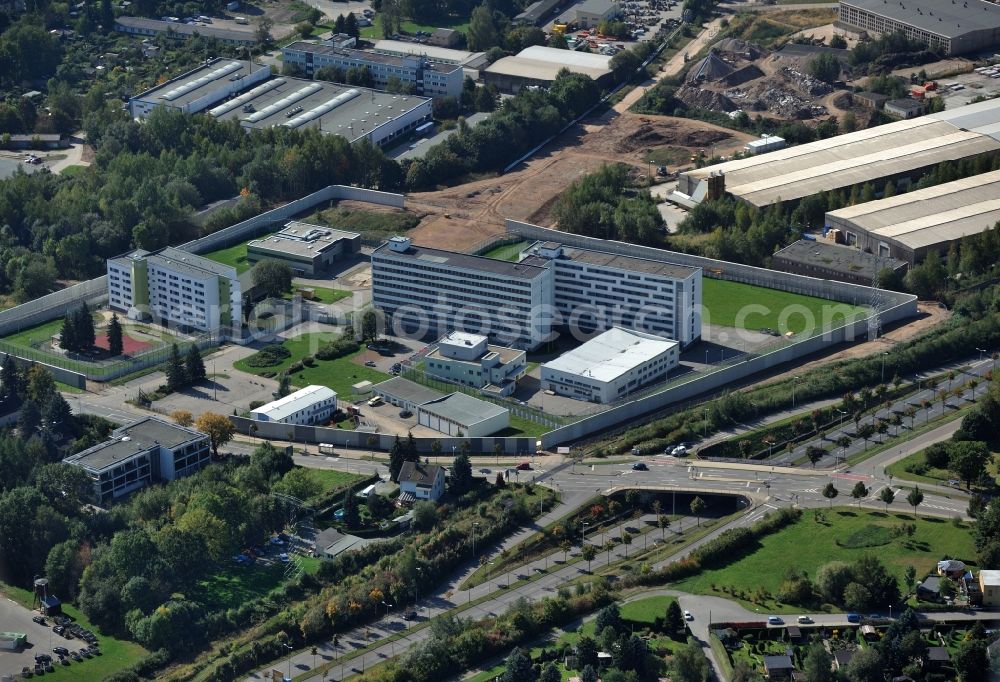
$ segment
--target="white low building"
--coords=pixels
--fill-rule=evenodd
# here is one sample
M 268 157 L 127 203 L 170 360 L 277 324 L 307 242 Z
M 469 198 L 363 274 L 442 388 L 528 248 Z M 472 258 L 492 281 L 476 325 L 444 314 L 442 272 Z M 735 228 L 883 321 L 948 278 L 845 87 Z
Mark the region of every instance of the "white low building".
M 656 335 L 614 327 L 554 360 L 541 366 L 541 385 L 543 389 L 572 398 L 600 403 L 607 403 L 627 397 L 629 393 L 656 381 L 663 381 L 669 371 L 679 364 L 679 343 Z
M 482 389 L 494 394 L 509 396 L 514 392 L 517 380 L 523 376 L 526 370 L 526 353 L 522 350 L 489 344 L 486 336 L 454 331 L 441 338 L 437 344 L 437 348 L 427 355 L 425 361 L 426 374 L 452 382 Z
M 337 408 L 337 393 L 328 387 L 317 385 L 310 385 L 275 401 L 266 404 L 251 411 L 251 418 L 256 421 L 306 425 L 322 424 L 328 421 Z

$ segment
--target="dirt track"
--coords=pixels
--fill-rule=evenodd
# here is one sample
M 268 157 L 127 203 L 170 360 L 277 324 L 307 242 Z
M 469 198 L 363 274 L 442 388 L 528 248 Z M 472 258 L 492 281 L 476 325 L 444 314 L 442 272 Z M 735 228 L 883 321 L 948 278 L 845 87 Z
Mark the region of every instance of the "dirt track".
M 407 209 L 424 215 L 423 221 L 409 233 L 419 245 L 464 250 L 504 231 L 504 220 L 508 218 L 549 225 L 550 209 L 559 196 L 573 181 L 607 163 L 631 163 L 640 174 L 650 171 L 644 157 L 648 150 L 666 146 L 697 150 L 711 147 L 719 154 L 728 154 L 744 145 L 752 136 L 694 120 L 608 111 L 601 118 L 585 121 L 568 132 L 517 170 L 506 175 L 472 182 L 442 190 L 407 195 Z

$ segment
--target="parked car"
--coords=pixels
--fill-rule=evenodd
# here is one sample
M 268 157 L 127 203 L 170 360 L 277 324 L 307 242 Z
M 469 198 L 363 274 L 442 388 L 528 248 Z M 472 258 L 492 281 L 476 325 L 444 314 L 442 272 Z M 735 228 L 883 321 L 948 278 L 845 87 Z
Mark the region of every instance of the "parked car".
M 415 610 L 410 610 L 403 613 L 403 618 L 408 621 L 416 620 L 417 614 Z
M 284 563 L 288 563 L 290 560 L 289 555 L 286 553 L 281 553 L 277 556 L 279 560 Z
M 683 614 L 686 621 L 693 621 L 694 617 L 689 610 L 684 610 Z
M 767 621 L 769 625 L 780 625 L 784 623 L 783 619 L 781 617 L 772 615 L 768 617 L 768 621 Z
M 479 473 L 483 474 L 487 474 L 487 475 L 491 473 L 491 469 L 487 468 L 479 468 Z
M 527 461 L 523 461 L 516 466 L 516 470 L 521 471 L 526 471 L 531 470 L 531 464 Z
M 52 648 L 52 652 L 61 656 L 67 656 L 69 653 L 68 648 L 60 646 L 56 646 Z
M 381 396 L 374 396 L 366 402 L 369 407 L 375 407 L 379 405 L 383 402 Z
M 43 663 L 50 662 L 52 659 L 49 654 L 42 653 L 34 654 L 34 660 L 38 663 Z
M 410 410 L 404 409 L 399 412 L 399 417 L 402 418 L 409 418 L 413 416 L 413 414 Z
M 377 363 L 373 360 L 368 360 L 363 364 L 367 367 L 376 367 Z
M 683 456 L 687 454 L 687 447 L 684 445 L 678 445 L 672 449 L 670 454 L 674 456 Z
M 798 617 L 798 622 L 804 624 L 808 624 L 813 623 L 813 619 L 807 615 L 803 615 Z
M 33 616 L 32 621 L 38 624 L 43 625 L 47 625 L 47 623 L 46 619 L 42 616 Z
M 632 465 L 632 469 L 636 471 L 648 471 L 648 466 L 644 462 L 638 461 L 640 462 L 636 462 Z

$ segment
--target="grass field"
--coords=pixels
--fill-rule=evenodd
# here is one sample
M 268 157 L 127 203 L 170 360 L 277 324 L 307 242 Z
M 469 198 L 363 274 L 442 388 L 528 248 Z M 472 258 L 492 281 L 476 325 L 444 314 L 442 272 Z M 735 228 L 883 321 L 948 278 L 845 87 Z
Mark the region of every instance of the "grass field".
M 253 239 L 248 239 L 242 243 L 223 249 L 203 254 L 204 257 L 214 261 L 220 263 L 234 267 L 240 274 L 250 269 L 251 265 L 247 260 L 247 243 Z
M 531 243 L 527 241 L 520 241 L 515 243 L 501 245 L 489 250 L 482 254 L 484 257 L 513 262 L 517 262 L 520 252 Z
M 420 221 L 420 217 L 413 213 L 402 210 L 354 210 L 335 206 L 312 215 L 305 219 L 306 222 L 329 226 L 336 229 L 357 232 L 365 238 L 376 239 L 402 234 L 416 226 Z
M 400 27 L 401 32 L 406 34 L 415 35 L 417 31 L 426 31 L 432 33 L 437 28 L 450 28 L 464 33 L 468 33 L 469 21 L 468 17 L 451 16 L 441 18 L 433 24 L 419 24 L 412 21 L 403 21 Z M 382 15 L 378 14 L 372 25 L 360 29 L 360 37 L 371 40 L 378 40 L 384 38 L 381 22 Z
M 812 577 L 820 566 L 832 561 L 852 561 L 867 553 L 875 553 L 895 575 L 901 576 L 907 566 L 914 566 L 919 578 L 933 570 L 937 561 L 944 556 L 957 558 L 971 565 L 975 563 L 975 554 L 970 529 L 966 526 L 956 527 L 949 520 L 917 518 L 917 530 L 912 538 L 896 538 L 885 544 L 870 544 L 881 540 L 878 528 L 914 522 L 912 514 L 896 512 L 885 514 L 881 512 L 838 507 L 832 510 L 821 509 L 826 521 L 816 522 L 811 511 L 806 511 L 798 522 L 761 540 L 758 549 L 723 568 L 705 571 L 698 575 L 675 583 L 672 587 L 692 593 L 724 595 L 721 591 L 713 592 L 712 586 L 726 586 L 749 593 L 761 587 L 775 594 L 789 569 L 800 569 Z M 800 607 L 777 604 L 771 601 L 758 605 L 743 601 L 749 608 L 761 607 L 778 612 L 796 612 Z M 841 545 L 850 537 L 850 544 L 863 545 L 849 548 Z
M 99 644 L 103 655 L 85 660 L 81 663 L 73 663 L 67 667 L 56 665 L 55 671 L 44 675 L 45 680 L 101 680 L 135 663 L 148 655 L 148 651 L 136 643 L 105 636 L 77 609 L 69 604 L 63 603 L 62 607 L 63 613 L 73 619 L 76 623 L 98 635 Z M 29 610 L 32 604 L 32 594 L 28 590 L 0 584 L 0 595 L 6 596 Z M 77 640 L 73 640 L 70 644 L 66 644 L 67 648 L 74 649 L 80 646 L 70 646 Z M 52 644 L 56 644 L 61 638 L 55 637 Z
M 539 436 L 552 430 L 551 427 L 541 424 L 511 414 L 509 427 L 496 434 L 497 436 L 506 437 L 531 436 Z
M 331 304 L 351 296 L 352 292 L 344 290 L 310 286 L 313 292 L 314 300 L 326 304 Z
M 921 474 L 908 471 L 908 467 L 926 465 L 926 455 L 922 451 L 908 456 L 894 463 L 886 468 L 886 472 L 890 474 L 897 479 L 905 480 L 936 485 L 947 485 L 949 480 L 958 479 L 957 475 L 948 469 L 928 468 Z M 987 476 L 997 481 L 998 475 L 997 458 L 993 457 L 987 467 Z
M 353 354 L 330 361 L 317 360 L 314 367 L 306 367 L 291 376 L 292 384 L 299 387 L 315 384 L 328 386 L 340 395 L 347 396 L 351 395 L 353 384 L 366 380 L 376 383 L 386 380 L 389 376 L 377 370 L 354 362 L 354 358 L 363 353 L 363 348 Z M 301 360 L 304 356 L 314 354 L 324 342 L 331 340 L 337 335 L 330 333 L 315 333 L 302 335 L 285 341 L 281 344 L 291 352 L 291 356 L 279 364 L 271 367 L 259 368 L 248 366 L 245 359 L 234 363 L 234 368 L 253 374 L 276 374 L 285 370 L 293 363 Z
M 670 596 L 660 595 L 621 604 L 620 609 L 621 617 L 626 620 L 652 625 L 657 617 L 665 617 L 667 609 L 676 599 Z
M 725 326 L 755 330 L 767 327 L 782 333 L 789 331 L 799 334 L 810 329 L 818 331 L 855 316 L 864 316 L 865 308 L 834 301 L 740 283 L 705 277 L 703 281 L 703 322 Z

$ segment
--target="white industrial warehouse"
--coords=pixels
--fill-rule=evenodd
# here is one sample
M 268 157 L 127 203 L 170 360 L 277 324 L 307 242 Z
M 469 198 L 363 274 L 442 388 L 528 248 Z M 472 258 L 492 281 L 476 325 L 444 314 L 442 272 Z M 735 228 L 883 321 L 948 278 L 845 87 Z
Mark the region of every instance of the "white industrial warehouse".
M 130 99 L 129 108 L 134 119 L 146 118 L 157 106 L 171 107 L 189 113 L 203 112 L 222 120 L 236 120 L 247 130 L 281 126 L 289 128 L 314 128 L 326 133 L 338 135 L 353 143 L 365 138 L 378 145 L 392 141 L 432 119 L 431 99 L 419 96 L 393 94 L 364 88 L 282 76 L 273 78 L 268 67 L 256 67 L 248 61 L 216 59 Z
M 673 198 L 682 203 L 697 203 L 727 194 L 758 207 L 795 200 L 824 191 L 846 188 L 868 182 L 883 183 L 888 179 L 903 179 L 916 176 L 942 162 L 971 158 L 1000 151 L 1000 100 L 990 100 L 908 120 L 899 121 L 814 142 L 774 151 L 764 155 L 730 161 L 681 173 Z
M 651 334 L 614 327 L 555 359 L 541 365 L 541 388 L 575 399 L 606 403 L 622 398 L 645 385 L 665 379 L 669 371 L 679 365 L 679 343 Z
M 843 232 L 847 242 L 871 253 L 896 258 L 912 264 L 921 260 L 932 250 L 945 254 L 953 242 L 992 228 L 1000 222 L 1000 171 L 994 171 L 884 199 L 859 204 L 827 213 L 825 223 Z
M 306 425 L 322 424 L 328 421 L 337 408 L 337 393 L 328 387 L 317 385 L 311 385 L 250 411 L 251 418 L 256 421 Z

